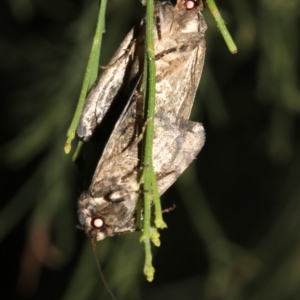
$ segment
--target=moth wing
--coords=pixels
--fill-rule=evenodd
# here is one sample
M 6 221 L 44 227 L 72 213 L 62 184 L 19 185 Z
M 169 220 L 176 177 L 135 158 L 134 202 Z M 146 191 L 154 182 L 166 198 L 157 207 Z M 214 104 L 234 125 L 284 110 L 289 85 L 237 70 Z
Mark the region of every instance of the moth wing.
M 206 45 L 204 36 L 206 28 L 205 20 L 200 12 L 196 12 L 192 14 L 188 13 L 183 14 L 178 20 L 176 13 L 172 11 L 174 15 L 173 18 L 167 18 L 161 25 L 161 32 L 162 38 L 161 42 L 156 35 L 155 49 L 157 58 L 156 63 L 156 111 L 162 112 L 169 115 L 174 115 L 181 119 L 189 119 L 190 113 L 193 105 L 196 92 L 201 76 L 204 63 Z M 172 105 L 170 105 L 170 99 L 172 99 Z
M 132 69 L 132 65 L 135 58 L 136 46 L 137 46 L 136 37 L 140 33 L 143 23 L 137 28 L 133 28 L 127 35 L 105 69 L 89 92 L 85 102 L 77 129 L 77 135 L 87 141 L 91 137 L 97 125 L 100 123 L 107 112 L 116 96 L 124 83 L 128 83 L 128 78 L 125 78 L 129 73 L 132 78 L 140 71 L 137 69 Z
M 136 87 L 138 86 L 141 79 L 141 75 L 135 86 L 128 101 L 121 114 L 112 132 L 104 149 L 95 171 L 90 188 L 91 190 L 97 189 L 96 185 L 98 180 L 102 176 L 99 176 L 107 166 L 113 159 L 117 159 L 121 158 L 118 155 L 125 150 L 129 146 L 130 141 L 124 145 L 120 140 L 123 138 L 125 131 L 129 129 L 133 131 L 136 124 L 136 108 L 137 96 L 135 95 Z
M 156 117 L 155 135 L 153 143 L 153 164 L 157 179 L 159 194 L 163 194 L 178 178 L 196 157 L 203 147 L 205 140 L 205 132 L 202 124 L 186 120 L 179 119 L 171 121 Z
M 199 83 L 201 78 L 204 63 L 205 55 L 205 40 L 203 36 L 200 41 L 197 47 L 192 50 L 192 54 L 189 60 L 186 61 L 188 71 L 182 76 L 181 80 L 181 85 L 185 86 L 186 95 L 184 95 L 184 100 L 181 106 L 177 116 L 179 118 L 185 119 L 189 119 L 189 118 L 194 101 Z

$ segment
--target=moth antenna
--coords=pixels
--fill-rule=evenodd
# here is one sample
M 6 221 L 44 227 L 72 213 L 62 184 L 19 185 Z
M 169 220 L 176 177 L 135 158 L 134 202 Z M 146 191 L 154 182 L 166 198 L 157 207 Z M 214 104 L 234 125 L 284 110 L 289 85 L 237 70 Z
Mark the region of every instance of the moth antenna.
M 93 253 L 97 267 L 99 273 L 102 281 L 107 291 L 113 300 L 116 300 L 116 298 L 111 290 L 108 285 L 107 281 L 106 281 L 100 265 L 99 258 L 98 260 L 96 249 L 96 244 L 94 239 L 91 239 L 92 249 L 93 249 Z

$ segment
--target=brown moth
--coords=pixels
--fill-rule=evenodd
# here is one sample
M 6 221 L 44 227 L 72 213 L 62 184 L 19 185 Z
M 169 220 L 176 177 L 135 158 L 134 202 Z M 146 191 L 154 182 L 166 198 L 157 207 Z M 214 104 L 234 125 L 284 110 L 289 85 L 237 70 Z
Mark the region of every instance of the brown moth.
M 207 27 L 204 19 L 200 11 L 201 5 L 188 9 L 186 4 L 193 1 L 178 0 L 177 4 L 173 5 L 169 0 L 156 1 L 155 8 L 156 17 L 159 21 L 154 31 L 156 62 L 156 111 L 173 115 L 188 120 L 202 72 L 206 48 L 204 36 Z M 107 67 L 91 90 L 86 100 L 77 130 L 77 134 L 85 140 L 89 140 L 98 124 L 100 124 L 113 102 L 121 100 L 117 97 L 120 93 L 125 100 L 124 107 L 127 102 L 123 94 L 129 91 L 129 95 L 140 78 L 143 70 L 145 38 L 145 23 L 143 19 L 140 25 L 130 31 L 112 58 Z
M 78 135 L 85 140 L 89 140 L 97 125 L 101 122 L 120 94 L 129 94 L 122 112 L 106 145 L 96 169 L 89 189 L 81 195 L 78 201 L 80 225 L 90 237 L 99 240 L 117 233 L 134 230 L 135 212 L 140 189 L 140 142 L 144 125 L 142 113 L 143 105 L 143 97 L 140 92 L 141 76 L 143 70 L 145 39 L 144 20 L 140 26 L 131 30 L 111 60 L 109 66 L 102 74 L 88 96 L 77 131 Z M 153 165 L 156 175 L 160 194 L 170 187 L 193 160 L 202 148 L 205 140 L 203 125 L 188 120 L 202 71 L 205 53 L 205 43 L 204 34 L 207 27 L 204 19 L 200 11 L 201 7 L 193 1 L 178 0 L 175 5 L 169 1 L 156 1 L 155 8 L 156 16 L 159 22 L 154 31 L 156 66 L 156 94 L 153 151 Z

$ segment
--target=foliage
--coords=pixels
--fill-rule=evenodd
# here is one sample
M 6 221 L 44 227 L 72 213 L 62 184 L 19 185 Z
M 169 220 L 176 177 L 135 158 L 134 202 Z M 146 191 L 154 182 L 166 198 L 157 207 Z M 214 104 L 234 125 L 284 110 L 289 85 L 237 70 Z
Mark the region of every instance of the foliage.
M 178 184 L 162 197 L 163 208 L 176 204 L 176 210 L 164 215 L 169 228 L 162 232 L 162 246 L 155 253 L 156 278 L 152 284 L 145 284 L 142 273 L 143 249 L 139 242 L 139 234 L 130 234 L 105 240 L 99 244 L 99 255 L 106 278 L 117 299 L 165 299 L 167 295 L 173 299 L 183 299 L 187 296 L 192 299 L 299 299 L 299 240 L 298 235 L 300 206 L 299 197 L 300 160 L 299 137 L 299 40 L 298 33 L 300 8 L 298 1 L 234 0 L 217 3 L 240 51 L 234 57 L 228 51 L 209 11 L 204 12 L 208 25 L 206 62 L 191 119 L 203 122 L 207 135 L 206 145 L 197 159 L 180 179 Z M 2 108 L 1 171 L 4 178 L 0 216 L 1 258 L 1 269 L 6 275 L 2 283 L 14 297 L 37 299 L 107 299 L 108 295 L 101 282 L 94 263 L 90 244 L 81 231 L 76 230 L 76 199 L 79 192 L 76 168 L 63 151 L 66 131 L 75 108 L 91 46 L 98 12 L 97 1 L 29 1 L 6 0 L 2 2 L 0 11 L 1 33 Z M 106 31 L 103 41 L 101 64 L 105 64 L 133 24 L 143 15 L 142 6 L 136 1 L 127 0 L 119 1 L 110 0 L 107 5 Z M 16 287 L 17 291 L 11 291 L 11 281 Z

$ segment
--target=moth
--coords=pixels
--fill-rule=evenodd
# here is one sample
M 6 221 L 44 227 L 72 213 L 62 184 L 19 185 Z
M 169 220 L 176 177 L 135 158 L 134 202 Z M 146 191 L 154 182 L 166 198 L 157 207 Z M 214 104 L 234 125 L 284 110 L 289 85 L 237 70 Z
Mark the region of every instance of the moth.
M 80 225 L 89 237 L 98 240 L 123 232 L 134 231 L 134 227 L 136 207 L 140 191 L 140 171 L 142 167 L 140 161 L 141 153 L 140 144 L 145 124 L 143 117 L 143 95 L 140 91 L 141 87 L 145 45 L 145 24 L 144 19 L 139 26 L 130 31 L 111 60 L 107 69 L 102 73 L 97 82 L 88 95 L 76 133 L 85 140 L 89 140 L 96 128 L 107 116 L 111 110 L 120 109 L 118 120 L 110 136 L 97 166 L 89 189 L 82 193 L 78 201 L 78 212 Z M 177 0 L 177 3 L 162 0 L 155 3 L 155 16 L 158 21 L 154 31 L 156 74 L 156 90 L 153 153 L 153 165 L 157 180 L 160 195 L 166 191 L 195 158 L 203 146 L 205 139 L 204 127 L 199 123 L 188 121 L 202 72 L 206 48 L 204 35 L 207 27 L 201 12 L 202 6 L 193 1 Z

